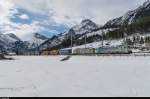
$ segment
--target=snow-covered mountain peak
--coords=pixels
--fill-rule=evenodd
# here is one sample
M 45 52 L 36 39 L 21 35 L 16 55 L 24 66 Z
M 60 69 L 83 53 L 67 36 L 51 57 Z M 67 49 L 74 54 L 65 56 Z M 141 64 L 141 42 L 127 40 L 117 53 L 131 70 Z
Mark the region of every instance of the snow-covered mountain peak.
M 89 19 L 84 19 L 86 20 L 82 20 L 81 24 L 83 25 L 92 24 L 96 24 L 94 22 Z
M 83 20 L 79 25 L 77 25 L 70 29 L 71 30 L 75 32 L 75 34 L 83 34 L 88 33 L 98 28 L 98 25 L 92 21 L 88 19 Z
M 29 48 L 33 48 L 37 47 L 47 40 L 49 39 L 45 36 L 41 34 L 37 33 L 33 34 L 34 35 L 30 38 L 32 39 L 28 41 L 30 43 Z
M 122 16 L 118 18 L 116 18 L 107 22 L 105 25 L 105 27 L 109 27 L 118 26 L 125 24 L 131 24 L 137 21 L 143 17 L 150 16 L 150 0 L 147 0 L 147 1 L 142 4 L 144 5 L 142 5 L 136 9 L 135 10 L 131 10 L 126 13 Z
M 150 6 L 150 0 L 147 0 L 147 1 L 143 3 L 143 7 L 145 7 Z

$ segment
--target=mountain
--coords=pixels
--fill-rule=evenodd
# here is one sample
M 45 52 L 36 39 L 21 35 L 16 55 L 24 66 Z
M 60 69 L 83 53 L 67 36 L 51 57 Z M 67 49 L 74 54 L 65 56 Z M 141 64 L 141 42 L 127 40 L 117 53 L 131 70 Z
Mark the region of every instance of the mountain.
M 120 26 L 126 24 L 131 24 L 138 21 L 144 17 L 149 17 L 150 15 L 150 0 L 147 0 L 147 1 L 142 4 L 144 5 L 142 5 L 136 9 L 134 10 L 129 11 L 122 16 L 118 18 L 116 18 L 107 22 L 104 26 L 105 27 L 113 27 Z
M 87 33 L 89 33 L 96 29 L 100 28 L 99 27 L 97 24 L 92 21 L 88 19 L 83 20 L 79 25 L 77 25 L 72 28 L 71 28 L 69 32 L 74 32 L 77 36 L 78 34 L 81 35 Z
M 29 51 L 31 51 L 35 49 L 36 47 L 37 49 L 39 45 L 40 45 L 47 40 L 48 40 L 48 38 L 38 33 L 34 33 L 36 34 L 33 34 L 32 39 L 28 41 L 23 41 L 18 38 L 18 37 L 13 34 L 6 34 L 4 38 L 7 39 L 5 38 L 9 39 L 8 38 L 10 39 L 8 41 L 12 42 L 8 44 L 12 46 L 8 46 L 10 47 L 5 51 L 14 52 L 19 55 L 22 55 Z M 1 45 L 6 45 L 4 43 Z M 3 41 L 5 42 L 8 40 Z
M 0 53 L 2 51 L 7 52 L 12 51 L 15 46 L 16 46 L 16 42 L 21 42 L 21 40 L 14 34 L 13 33 L 5 34 L 0 33 Z
M 94 31 L 99 29 L 101 27 L 92 21 L 88 19 L 84 19 L 86 20 L 83 20 L 80 24 L 76 25 L 68 30 L 68 31 L 65 32 L 54 36 L 46 41 L 40 45 L 41 50 L 42 49 L 49 48 L 53 48 L 57 47 L 61 48 L 68 47 L 72 44 L 69 42 L 71 42 L 70 38 L 71 40 L 71 34 L 74 40 L 75 40 L 86 34 L 91 33 Z
M 7 49 L 7 48 L 11 48 L 13 43 L 17 42 L 15 41 L 20 41 L 20 39 L 15 35 L 11 33 L 9 34 L 4 34 L 0 33 L 0 45 Z
M 6 34 L 6 35 L 15 41 L 21 41 L 21 39 L 14 34 L 12 33 L 8 33 L 10 34 Z
M 27 46 L 31 49 L 37 47 L 43 43 L 47 40 L 49 39 L 45 36 L 38 33 L 35 33 L 35 35 L 34 33 L 31 39 L 32 40 L 27 41 L 29 42 L 29 46 Z

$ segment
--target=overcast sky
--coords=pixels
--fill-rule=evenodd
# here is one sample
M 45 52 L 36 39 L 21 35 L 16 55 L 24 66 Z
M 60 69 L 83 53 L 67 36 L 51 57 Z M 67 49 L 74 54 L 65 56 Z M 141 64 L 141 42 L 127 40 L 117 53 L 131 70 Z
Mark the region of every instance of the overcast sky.
M 110 19 L 118 17 L 122 15 L 128 11 L 136 8 L 140 5 L 147 0 L 0 0 L 0 31 L 3 33 L 14 33 L 18 36 L 23 39 L 28 39 L 33 33 L 38 32 L 45 35 L 50 36 L 63 32 L 69 27 L 70 27 L 81 22 L 81 20 L 88 18 L 91 19 L 98 24 L 102 25 Z

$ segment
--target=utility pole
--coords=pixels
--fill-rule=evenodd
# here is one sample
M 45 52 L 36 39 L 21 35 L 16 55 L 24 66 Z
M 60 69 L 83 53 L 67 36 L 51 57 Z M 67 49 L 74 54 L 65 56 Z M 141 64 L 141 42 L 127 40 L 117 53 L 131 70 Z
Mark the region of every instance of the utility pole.
M 73 36 L 71 31 L 71 50 L 73 46 Z
M 104 46 L 104 36 L 103 38 L 104 34 L 104 31 L 102 29 L 102 44 L 101 44 L 103 49 Z
M 87 40 L 86 40 L 87 38 L 87 34 L 85 34 L 85 48 L 87 48 L 86 43 L 87 45 Z
M 71 43 L 71 49 L 72 51 L 73 43 L 73 36 L 72 31 L 70 35 Z M 69 28 L 68 24 L 65 24 L 65 25 L 69 30 Z
M 36 41 L 35 46 L 35 55 L 39 55 L 39 40 L 37 39 L 35 39 L 35 43 Z
M 127 38 L 127 32 L 126 34 L 127 30 L 125 27 L 124 37 L 125 45 L 128 51 L 128 47 Z

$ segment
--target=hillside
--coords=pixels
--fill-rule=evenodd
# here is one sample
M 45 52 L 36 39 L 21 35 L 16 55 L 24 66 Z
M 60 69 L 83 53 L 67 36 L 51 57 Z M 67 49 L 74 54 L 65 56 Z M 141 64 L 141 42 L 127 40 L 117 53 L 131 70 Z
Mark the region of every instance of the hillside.
M 131 24 L 135 22 L 137 22 L 144 17 L 149 17 L 150 15 L 150 1 L 148 0 L 147 1 L 142 4 L 144 5 L 142 5 L 136 9 L 134 10 L 129 11 L 122 16 L 118 18 L 113 19 L 107 22 L 104 26 L 107 27 L 114 27 L 123 25 L 127 24 Z
M 10 50 L 11 50 L 11 48 L 15 46 L 15 42 L 20 42 L 21 40 L 15 35 L 11 33 L 9 34 L 4 34 L 0 33 L 0 45 L 1 51 L 5 51 L 3 52 Z

